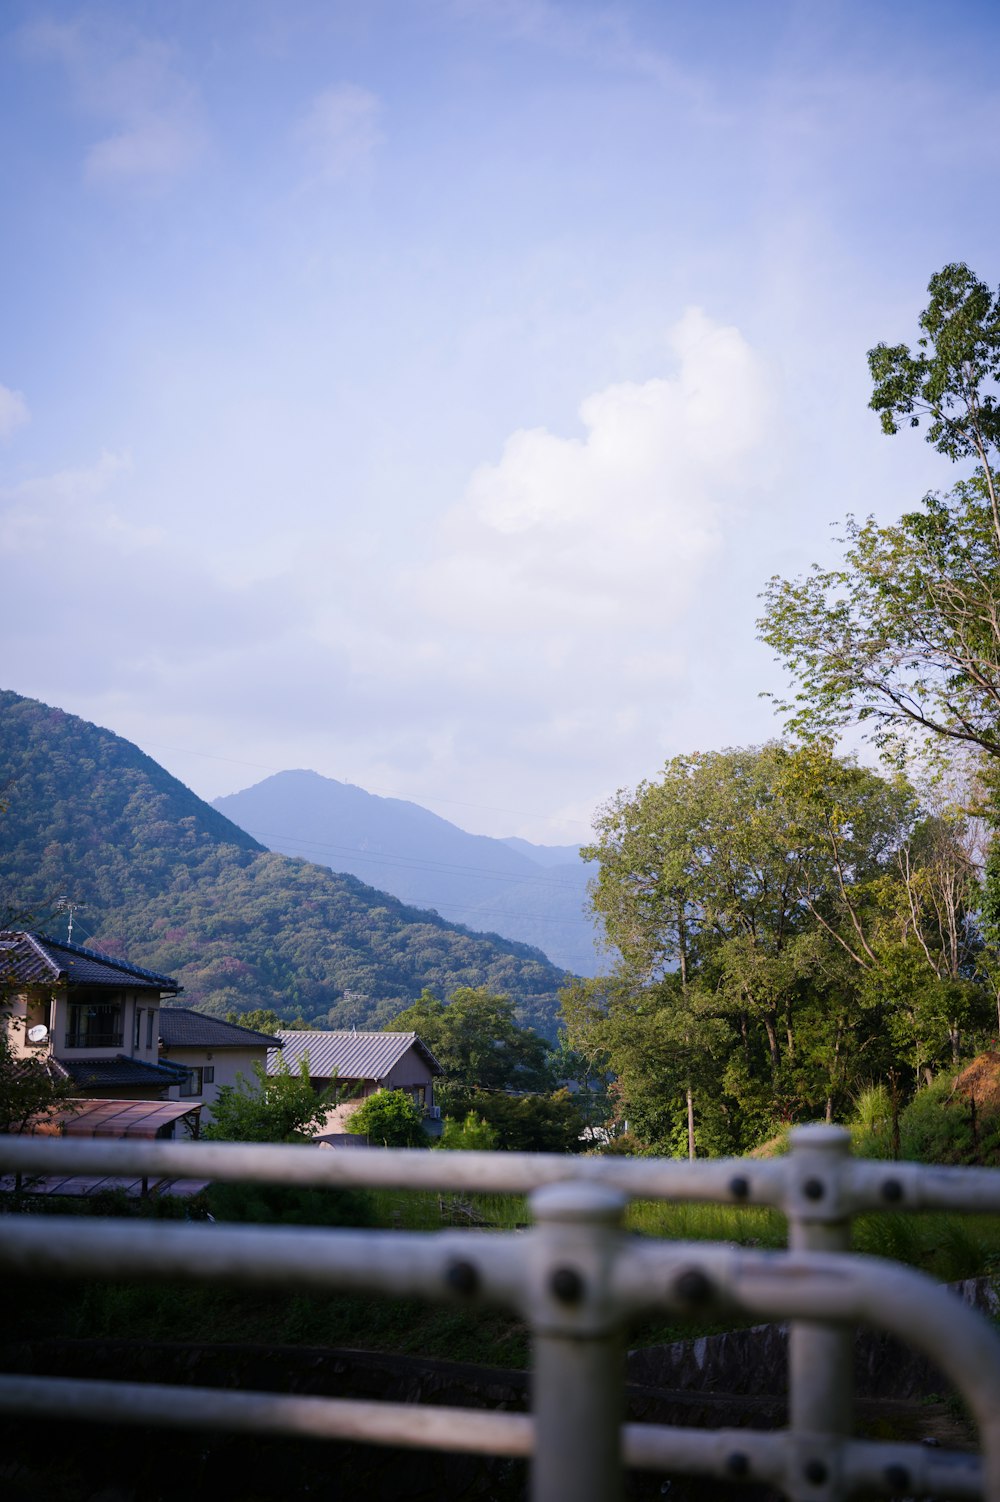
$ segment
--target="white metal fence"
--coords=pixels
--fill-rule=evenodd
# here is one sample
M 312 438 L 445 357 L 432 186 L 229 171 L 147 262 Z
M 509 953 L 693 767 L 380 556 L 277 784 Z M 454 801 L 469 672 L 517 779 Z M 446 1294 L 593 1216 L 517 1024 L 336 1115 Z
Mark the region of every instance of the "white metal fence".
M 138 1384 L 1 1376 L 0 1412 L 316 1436 L 410 1447 L 530 1457 L 533 1502 L 615 1502 L 623 1466 L 770 1484 L 794 1502 L 837 1502 L 852 1495 L 1000 1499 L 1000 1338 L 990 1321 L 920 1272 L 849 1252 L 851 1218 L 873 1210 L 1000 1212 L 1000 1171 L 864 1161 L 850 1157 L 848 1133 L 837 1127 L 796 1128 L 786 1158 L 697 1161 L 380 1150 L 344 1152 L 227 1144 L 139 1143 L 0 1137 L 0 1173 L 121 1175 L 439 1190 L 530 1192 L 534 1226 L 525 1233 L 419 1233 L 238 1226 L 23 1215 L 0 1215 L 0 1272 L 10 1276 L 177 1278 L 505 1306 L 529 1322 L 533 1344 L 533 1409 L 526 1415 Z M 628 1320 L 656 1311 L 716 1320 L 728 1316 L 790 1322 L 788 1428 L 782 1431 L 706 1430 L 623 1423 L 623 1332 Z M 962 1393 L 979 1428 L 981 1456 L 852 1438 L 852 1344 L 854 1327 L 863 1324 L 886 1331 L 929 1355 Z M 779 1254 L 633 1237 L 621 1229 L 629 1198 L 772 1206 L 789 1218 L 789 1249 Z

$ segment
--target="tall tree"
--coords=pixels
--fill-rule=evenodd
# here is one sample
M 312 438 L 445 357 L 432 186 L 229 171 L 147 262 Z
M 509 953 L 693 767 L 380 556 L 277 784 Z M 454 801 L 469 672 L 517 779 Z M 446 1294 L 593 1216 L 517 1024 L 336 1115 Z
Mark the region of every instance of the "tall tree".
M 822 743 L 793 750 L 776 745 L 674 758 L 659 779 L 618 795 L 597 815 L 597 840 L 584 854 L 600 863 L 591 902 L 619 959 L 619 980 L 601 998 L 594 991 L 568 996 L 566 1014 L 575 1046 L 604 1049 L 632 1102 L 644 1067 L 640 1039 L 648 1034 L 647 1069 L 670 1054 L 670 1091 L 677 1091 L 677 1068 L 688 1062 L 689 1148 L 694 1115 L 714 1112 L 721 1089 L 735 1099 L 743 1113 L 779 1120 L 821 1107 L 828 1115 L 851 1082 L 856 1061 L 873 1062 L 872 1052 L 884 1032 L 882 1017 L 865 987 L 866 972 L 879 968 L 875 930 L 885 883 L 898 882 L 897 861 L 916 820 L 916 799 L 902 777 L 887 778 L 836 756 Z M 705 1052 L 727 1059 L 715 1072 L 706 1067 Z M 728 1049 L 718 1033 L 720 1021 L 730 1030 Z
M 770 579 L 759 631 L 798 683 L 794 698 L 780 703 L 790 729 L 804 736 L 824 735 L 859 722 L 883 745 L 911 735 L 971 745 L 1000 758 L 1000 503 L 996 468 L 1000 442 L 1000 299 L 963 264 L 951 264 L 932 277 L 916 346 L 878 344 L 868 355 L 874 387 L 871 403 L 887 434 L 926 423 L 926 438 L 942 456 L 971 464 L 971 471 L 947 493 L 929 493 L 920 508 L 887 527 L 847 517 L 843 566 L 828 571 L 815 566 L 798 580 Z

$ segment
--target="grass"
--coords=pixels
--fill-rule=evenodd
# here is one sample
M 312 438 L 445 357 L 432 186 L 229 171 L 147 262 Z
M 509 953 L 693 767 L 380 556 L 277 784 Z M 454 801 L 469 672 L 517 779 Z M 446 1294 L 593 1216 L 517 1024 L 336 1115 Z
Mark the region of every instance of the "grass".
M 979 1276 L 991 1276 L 1000 1271 L 1000 1217 L 966 1215 L 881 1213 L 858 1218 L 854 1223 L 852 1245 L 855 1251 L 887 1258 L 921 1269 L 941 1282 L 955 1282 Z
M 529 1358 L 529 1334 L 523 1322 L 501 1311 L 428 1305 L 420 1301 L 246 1290 L 176 1283 L 89 1282 L 39 1285 L 31 1298 L 18 1298 L 5 1320 L 6 1338 L 120 1339 L 208 1344 L 217 1342 L 354 1348 L 513 1368 L 525 1367 Z M 1000 1271 L 1000 1217 L 891 1213 L 860 1217 L 854 1224 L 853 1249 L 919 1267 L 944 1282 Z M 773 1250 L 786 1246 L 786 1222 L 781 1214 L 764 1208 L 634 1201 L 626 1214 L 626 1229 L 642 1236 Z M 381 1229 L 427 1232 L 456 1227 L 517 1230 L 530 1220 L 526 1197 L 512 1194 L 464 1195 L 379 1190 L 369 1192 L 369 1223 Z M 733 1320 L 720 1324 L 682 1322 L 665 1315 L 634 1325 L 627 1336 L 631 1346 L 659 1344 L 733 1328 Z M 135 1213 L 136 1205 L 102 1205 L 104 1213 Z M 50 1204 L 38 1201 L 32 1208 L 46 1214 Z M 172 1207 L 161 1203 L 158 1214 L 173 1214 Z

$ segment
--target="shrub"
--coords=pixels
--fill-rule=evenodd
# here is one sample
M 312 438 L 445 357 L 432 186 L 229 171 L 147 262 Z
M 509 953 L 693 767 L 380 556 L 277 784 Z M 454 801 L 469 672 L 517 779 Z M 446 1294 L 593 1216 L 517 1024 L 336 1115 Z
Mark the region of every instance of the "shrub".
M 497 1147 L 498 1133 L 480 1116 L 470 1110 L 462 1121 L 446 1116 L 441 1138 L 434 1144 L 436 1148 L 451 1150 L 492 1150 Z
M 421 1115 L 407 1091 L 398 1090 L 380 1090 L 368 1098 L 352 1113 L 347 1122 L 347 1130 L 354 1134 L 365 1135 L 376 1145 L 388 1147 L 419 1147 L 428 1145 Z
M 366 1226 L 372 1224 L 374 1217 L 373 1199 L 366 1191 L 358 1189 L 328 1189 L 244 1182 L 212 1184 L 206 1192 L 208 1208 L 216 1220 L 262 1224 L 325 1226 Z

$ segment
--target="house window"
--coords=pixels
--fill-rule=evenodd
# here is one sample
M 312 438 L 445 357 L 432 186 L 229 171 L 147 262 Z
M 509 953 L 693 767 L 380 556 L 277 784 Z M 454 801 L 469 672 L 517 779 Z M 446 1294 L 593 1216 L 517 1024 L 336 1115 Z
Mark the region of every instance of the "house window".
M 137 1051 L 141 1044 L 141 1032 L 142 1008 L 136 1007 L 135 1011 L 134 1026 L 134 1039 L 133 1046 Z
M 121 1002 L 96 999 L 73 1001 L 69 1007 L 69 1026 L 65 1045 L 70 1048 L 121 1048 L 123 1044 L 123 1019 Z
M 147 1010 L 146 1037 L 146 1049 L 152 1049 L 154 1042 L 154 1024 L 156 1016 L 155 1010 L 151 1008 Z
M 187 1077 L 181 1084 L 179 1092 L 181 1097 L 196 1097 L 202 1095 L 205 1084 L 214 1083 L 214 1065 L 204 1067 L 189 1067 L 187 1071 Z

